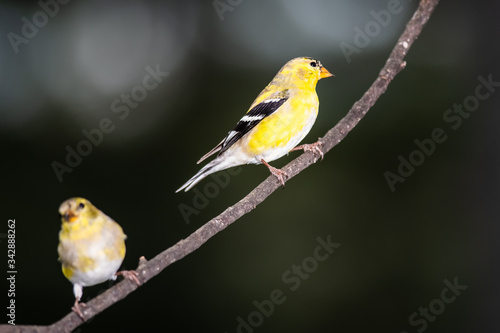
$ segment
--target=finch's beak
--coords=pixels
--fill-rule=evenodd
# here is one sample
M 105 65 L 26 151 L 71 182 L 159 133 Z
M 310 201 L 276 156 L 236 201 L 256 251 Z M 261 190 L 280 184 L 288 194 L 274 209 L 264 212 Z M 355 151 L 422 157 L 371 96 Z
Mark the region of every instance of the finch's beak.
M 70 210 L 69 210 L 64 213 L 63 218 L 64 220 L 71 223 L 75 221 L 77 218 L 77 216 Z
M 325 78 L 333 76 L 335 76 L 329 72 L 325 67 L 321 67 L 320 72 L 320 78 Z

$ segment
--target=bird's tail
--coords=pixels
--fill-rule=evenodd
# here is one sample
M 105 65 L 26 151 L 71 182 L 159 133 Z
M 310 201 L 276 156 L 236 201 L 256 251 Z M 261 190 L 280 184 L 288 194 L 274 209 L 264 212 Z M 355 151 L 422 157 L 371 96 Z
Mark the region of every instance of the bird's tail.
M 177 188 L 176 193 L 182 190 L 186 192 L 196 185 L 196 184 L 209 175 L 223 169 L 227 168 L 227 166 L 223 166 L 220 159 L 218 158 L 217 158 L 212 161 L 206 165 L 197 173 L 183 185 L 178 189 Z

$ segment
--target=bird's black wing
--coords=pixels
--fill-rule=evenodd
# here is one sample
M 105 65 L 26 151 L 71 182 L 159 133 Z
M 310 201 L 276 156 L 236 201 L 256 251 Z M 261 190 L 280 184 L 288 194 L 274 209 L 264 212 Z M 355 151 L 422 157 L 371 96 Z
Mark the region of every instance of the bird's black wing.
M 269 116 L 275 112 L 283 103 L 285 103 L 288 97 L 284 97 L 278 98 L 269 99 L 263 102 L 258 104 L 245 114 L 236 125 L 234 129 L 228 133 L 227 137 L 223 140 L 219 154 L 221 154 L 252 129 L 265 118 Z

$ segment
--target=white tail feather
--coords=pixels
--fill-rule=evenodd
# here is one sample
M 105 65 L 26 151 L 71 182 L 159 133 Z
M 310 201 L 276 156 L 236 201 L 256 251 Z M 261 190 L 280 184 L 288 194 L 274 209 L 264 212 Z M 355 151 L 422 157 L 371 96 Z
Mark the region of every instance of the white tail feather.
M 251 163 L 258 164 L 260 163 L 252 157 L 240 152 L 232 152 L 229 154 L 225 153 L 219 156 L 206 165 L 197 173 L 189 180 L 176 191 L 176 193 L 182 190 L 186 192 L 196 185 L 196 184 L 209 175 L 222 170 L 239 165 Z
M 206 177 L 211 174 L 228 168 L 233 166 L 243 164 L 241 163 L 235 163 L 232 158 L 228 158 L 223 155 L 221 155 L 206 165 L 197 173 L 189 180 L 176 191 L 176 193 L 182 190 L 186 192 L 196 185 L 199 182 Z
M 216 172 L 218 170 L 213 170 L 214 168 L 214 164 L 215 160 L 205 166 L 197 173 L 190 179 L 178 189 L 177 188 L 176 193 L 182 190 L 186 192 L 207 176 L 212 173 Z

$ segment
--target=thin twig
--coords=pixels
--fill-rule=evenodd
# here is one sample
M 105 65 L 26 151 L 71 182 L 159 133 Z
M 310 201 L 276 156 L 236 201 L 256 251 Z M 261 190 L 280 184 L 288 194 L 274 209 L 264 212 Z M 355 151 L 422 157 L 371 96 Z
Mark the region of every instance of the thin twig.
M 439 0 L 422 0 L 417 10 L 403 32 L 376 80 L 366 92 L 360 100 L 356 102 L 346 116 L 321 139 L 323 153 L 327 152 L 339 143 L 358 123 L 386 90 L 389 84 L 400 71 L 405 67 L 406 63 L 403 59 L 429 19 Z M 158 255 L 150 261 L 141 258 L 137 269 L 140 279 L 143 284 L 158 274 L 169 265 L 183 258 L 197 249 L 211 238 L 241 217 L 254 209 L 276 190 L 281 187 L 274 176 L 270 176 L 241 200 L 208 222 L 188 237 Z M 86 320 L 90 319 L 134 291 L 139 286 L 128 280 L 124 280 L 88 302 L 83 312 Z M 49 326 L 22 326 L 0 325 L 0 331 L 5 332 L 70 332 L 82 324 L 82 320 L 75 312 L 71 312 L 59 321 Z M 316 159 L 313 153 L 305 152 L 282 169 L 288 174 L 288 181 L 306 168 L 315 163 Z

